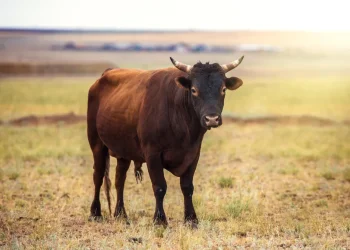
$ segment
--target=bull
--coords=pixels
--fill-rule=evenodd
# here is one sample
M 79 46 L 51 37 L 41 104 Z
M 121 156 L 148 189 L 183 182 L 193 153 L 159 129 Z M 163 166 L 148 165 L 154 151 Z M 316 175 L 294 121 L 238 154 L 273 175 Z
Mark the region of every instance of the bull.
M 114 217 L 127 219 L 127 215 L 124 205 L 124 186 L 127 172 L 132 160 L 135 166 L 135 175 L 138 182 L 142 180 L 142 164 L 146 162 L 156 202 L 153 222 L 158 225 L 167 225 L 167 220 L 163 206 L 163 202 L 167 189 L 167 185 L 164 175 L 164 168 L 180 179 L 180 184 L 184 199 L 184 220 L 197 226 L 198 220 L 192 201 L 192 196 L 194 191 L 193 178 L 200 155 L 202 141 L 206 132 L 212 128 L 219 127 L 222 123 L 221 115 L 224 105 L 226 90 L 236 90 L 243 84 L 242 79 L 235 77 L 226 77 L 225 74 L 239 65 L 243 61 L 243 57 L 228 64 L 223 65 L 198 62 L 194 65 L 187 65 L 170 58 L 175 67 L 155 70 L 119 69 L 108 69 L 102 75 L 89 89 L 88 98 L 87 123 L 87 134 L 94 161 L 94 167 L 93 180 L 95 189 L 91 209 L 90 219 L 101 218 L 100 190 L 104 181 L 109 209 L 111 214 L 109 167 L 110 156 L 115 157 L 117 161 L 115 180 L 117 199 Z

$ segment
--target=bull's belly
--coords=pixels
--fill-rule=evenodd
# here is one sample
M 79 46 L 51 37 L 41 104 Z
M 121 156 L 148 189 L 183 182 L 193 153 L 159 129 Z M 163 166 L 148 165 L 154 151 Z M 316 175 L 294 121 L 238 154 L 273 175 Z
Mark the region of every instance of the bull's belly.
M 162 155 L 163 157 L 163 163 L 165 168 L 176 176 L 180 176 L 184 174 L 192 164 L 196 161 L 199 150 L 198 148 L 194 147 L 195 148 L 185 149 L 181 148 L 171 149 L 164 151 Z
M 141 150 L 139 141 L 136 133 L 136 129 L 132 126 L 128 126 L 122 123 L 118 123 L 104 122 L 100 121 L 97 125 L 97 129 L 99 136 L 102 141 L 108 148 L 112 152 L 112 156 L 118 158 L 122 158 L 142 162 L 144 162 L 144 157 Z
M 108 138 L 106 138 L 101 140 L 104 142 L 104 143 L 112 153 L 111 155 L 117 158 L 122 158 L 139 162 L 144 162 L 144 157 L 137 144 L 132 142 L 133 138 L 127 138 L 119 139 L 112 140 Z

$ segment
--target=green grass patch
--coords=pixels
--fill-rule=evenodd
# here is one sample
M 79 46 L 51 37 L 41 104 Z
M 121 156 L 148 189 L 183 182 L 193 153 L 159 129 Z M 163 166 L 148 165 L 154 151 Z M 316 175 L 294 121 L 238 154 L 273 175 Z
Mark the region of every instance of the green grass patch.
M 226 211 L 229 216 L 233 218 L 237 218 L 241 216 L 244 213 L 250 211 L 250 204 L 248 201 L 244 201 L 241 199 L 233 199 L 226 207 Z
M 328 207 L 328 202 L 325 200 L 318 200 L 320 201 L 317 201 L 313 204 L 317 207 Z
M 234 181 L 232 178 L 228 177 L 221 177 L 218 181 L 219 187 L 222 188 L 231 188 L 233 187 Z
M 224 113 L 246 116 L 283 115 L 312 115 L 340 120 L 349 119 L 350 107 L 350 86 L 347 79 L 343 78 L 335 78 L 329 79 L 325 78 L 304 80 L 279 77 L 269 81 L 266 81 L 247 77 L 244 81 L 244 85 L 236 91 L 228 92 L 225 101 Z M 7 79 L 0 84 L 0 119 L 9 119 L 31 114 L 41 115 L 74 112 L 78 114 L 86 114 L 87 99 L 87 95 L 89 88 L 96 80 L 96 78 L 77 78 L 57 77 L 55 78 L 19 78 Z
M 71 78 L 59 77 L 57 78 L 19 78 L 8 79 L 0 84 L 0 119 L 6 120 L 27 115 L 39 115 L 58 114 L 72 112 L 79 114 L 85 114 L 87 105 L 87 96 L 89 87 L 94 83 L 96 79 L 88 78 Z
M 24 159 L 28 160 L 33 159 L 38 159 L 46 157 L 54 157 L 79 156 L 90 155 L 90 150 L 86 133 L 86 128 L 85 124 L 76 124 L 78 125 L 66 126 L 50 126 L 28 127 L 2 127 L 0 131 L 0 160 L 19 159 Z
M 20 175 L 18 172 L 12 171 L 9 173 L 8 172 L 8 177 L 9 179 L 14 181 L 17 180 Z
M 321 174 L 324 179 L 329 180 L 334 180 L 336 178 L 334 173 L 330 171 L 326 171 Z
M 346 168 L 343 172 L 343 174 L 344 180 L 345 180 L 349 182 L 350 182 L 350 167 Z

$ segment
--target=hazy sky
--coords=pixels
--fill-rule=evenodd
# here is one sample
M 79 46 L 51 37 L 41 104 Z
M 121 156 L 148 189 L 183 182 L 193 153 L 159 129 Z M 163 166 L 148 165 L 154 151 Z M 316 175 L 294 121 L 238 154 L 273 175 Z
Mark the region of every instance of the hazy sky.
M 285 30 L 332 31 L 350 31 L 350 2 L 346 0 L 334 0 L 330 1 L 322 0 L 218 0 L 203 0 L 199 1 L 183 0 L 142 0 L 138 1 L 132 0 L 46 0 L 0 0 L 0 27 L 31 27 L 54 28 L 91 28 L 114 29 L 190 29 L 213 30 Z

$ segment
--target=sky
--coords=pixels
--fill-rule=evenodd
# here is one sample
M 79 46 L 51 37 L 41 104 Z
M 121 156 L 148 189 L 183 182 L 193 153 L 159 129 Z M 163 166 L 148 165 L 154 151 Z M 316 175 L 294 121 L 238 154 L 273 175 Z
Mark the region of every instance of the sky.
M 127 30 L 131 29 L 172 30 L 215 30 L 219 31 L 240 30 L 290 30 L 313 31 L 350 31 L 350 20 L 349 9 L 350 3 L 346 0 L 293 0 L 203 0 L 199 1 L 183 0 L 128 0 L 122 1 L 116 0 L 0 0 L 0 27 L 35 28 L 101 29 L 118 29 Z

